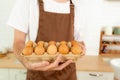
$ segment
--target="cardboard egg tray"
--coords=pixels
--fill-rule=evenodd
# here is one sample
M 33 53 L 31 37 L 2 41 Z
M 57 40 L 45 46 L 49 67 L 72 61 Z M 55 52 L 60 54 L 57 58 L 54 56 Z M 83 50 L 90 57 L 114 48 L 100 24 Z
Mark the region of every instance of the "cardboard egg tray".
M 20 54 L 28 60 L 28 61 L 32 62 L 43 61 L 47 61 L 52 62 L 56 59 L 59 54 L 60 54 L 62 53 L 57 52 L 56 54 L 52 55 L 53 54 L 48 54 L 47 51 L 45 53 L 41 55 L 36 55 L 33 51 L 32 55 L 25 56 L 22 54 Z M 63 62 L 70 59 L 71 60 L 75 61 L 82 56 L 82 52 L 79 54 L 74 54 L 71 52 L 67 53 L 69 54 L 62 54 L 63 57 Z M 67 47 L 68 45 L 69 50 L 70 52 L 70 50 L 72 46 L 71 47 L 71 42 L 67 42 Z M 46 41 L 44 44 L 44 48 L 47 49 L 48 45 L 48 44 Z M 56 48 L 57 46 L 57 50 L 60 44 L 59 42 L 56 42 Z M 36 45 L 37 44 L 34 44 L 34 48 Z

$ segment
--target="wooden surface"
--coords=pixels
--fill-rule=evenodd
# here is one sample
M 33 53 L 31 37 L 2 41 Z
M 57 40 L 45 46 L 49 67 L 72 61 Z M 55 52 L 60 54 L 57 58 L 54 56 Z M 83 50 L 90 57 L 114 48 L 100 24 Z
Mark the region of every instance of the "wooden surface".
M 15 54 L 10 53 L 12 54 L 7 54 L 7 56 L 2 58 L 0 58 L 0 68 L 24 68 L 22 64 L 18 62 L 18 61 L 14 55 Z
M 102 54 L 99 56 L 106 58 L 120 58 L 120 54 Z
M 76 65 L 78 71 L 90 71 L 103 72 L 113 72 L 113 68 L 105 62 L 103 60 L 101 56 L 83 56 L 83 57 L 79 59 L 76 63 L 77 67 Z
M 94 71 L 97 72 L 95 71 L 104 72 L 113 72 L 113 70 L 108 64 L 103 61 L 101 56 L 84 56 L 80 58 L 76 63 L 76 67 L 77 71 Z M 10 53 L 12 54 L 9 54 L 5 57 L 0 59 L 0 68 L 18 68 L 16 69 L 20 68 L 24 68 L 22 64 L 18 63 L 18 61 L 15 57 L 14 54 Z
M 1 54 L 0 52 L 0 58 L 4 57 L 5 56 L 7 55 L 5 54 Z

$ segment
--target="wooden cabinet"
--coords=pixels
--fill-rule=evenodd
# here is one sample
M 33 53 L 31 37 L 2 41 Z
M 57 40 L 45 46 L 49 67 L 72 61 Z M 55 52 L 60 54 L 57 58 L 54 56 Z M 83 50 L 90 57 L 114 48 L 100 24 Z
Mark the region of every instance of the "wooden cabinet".
M 120 54 L 120 35 L 113 35 L 115 34 L 111 35 L 105 35 L 103 31 L 101 33 L 100 39 L 100 43 L 99 54 L 104 54 L 102 55 L 107 54 Z
M 82 71 L 84 72 L 81 71 L 79 72 L 77 72 L 78 80 L 82 80 L 80 79 L 85 80 L 114 80 L 114 76 L 113 78 L 114 74 L 113 72 L 91 72 L 93 71 L 89 72 L 86 72 Z
M 113 77 L 114 79 L 114 75 L 113 68 L 105 62 L 104 62 L 102 57 L 100 56 L 84 56 L 80 59 L 79 60 L 78 62 L 80 63 L 77 63 L 76 67 L 78 68 L 79 72 L 77 72 L 77 74 L 78 80 L 114 80 Z
M 8 69 L 0 69 L 0 80 L 9 80 L 9 73 Z
M 100 72 L 86 71 L 77 71 L 77 80 L 82 80 L 80 79 L 85 80 L 114 80 L 114 73 L 112 72 Z M 25 69 L 0 69 L 0 80 L 26 80 L 26 76 L 27 72 Z

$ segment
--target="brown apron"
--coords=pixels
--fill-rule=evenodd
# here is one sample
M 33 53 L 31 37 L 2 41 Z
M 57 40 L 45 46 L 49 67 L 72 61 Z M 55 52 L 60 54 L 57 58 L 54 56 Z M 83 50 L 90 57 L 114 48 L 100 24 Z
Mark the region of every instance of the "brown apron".
M 74 30 L 74 6 L 71 0 L 70 1 L 70 13 L 66 14 L 60 13 L 56 13 L 48 12 L 44 11 L 44 5 L 42 0 L 38 0 L 40 13 L 39 21 L 39 25 L 38 34 L 36 41 L 37 42 L 41 40 L 46 41 L 52 41 L 50 40 L 59 41 L 63 41 L 63 40 L 67 41 L 71 41 L 75 38 L 73 36 Z M 58 71 L 38 71 L 28 70 L 27 76 L 27 80 L 77 80 L 76 75 L 76 70 L 75 65 L 76 64 L 72 63 L 62 70 Z

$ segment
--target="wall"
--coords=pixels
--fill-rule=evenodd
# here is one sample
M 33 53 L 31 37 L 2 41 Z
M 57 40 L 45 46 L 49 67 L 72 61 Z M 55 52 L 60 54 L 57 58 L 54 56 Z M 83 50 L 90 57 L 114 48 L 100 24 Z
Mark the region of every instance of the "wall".
M 87 55 L 97 55 L 99 51 L 99 39 L 100 31 L 101 27 L 106 26 L 116 26 L 114 25 L 120 26 L 120 2 L 115 1 L 115 2 L 104 0 L 79 0 L 79 5 L 77 5 L 77 7 L 79 11 L 78 11 L 80 19 L 80 21 L 79 21 L 82 25 L 86 27 L 86 32 L 87 32 L 86 34 L 85 41 L 87 48 Z M 11 47 L 12 45 L 13 40 L 13 36 L 10 35 L 13 35 L 13 29 L 6 25 L 5 23 L 8 17 L 8 15 L 15 0 L 9 0 L 11 1 L 5 0 L 0 0 L 0 6 L 3 6 L 1 7 L 0 8 L 0 46 L 4 46 Z
M 117 2 L 116 0 L 115 2 L 104 0 L 80 0 L 79 7 L 80 5 L 79 9 L 80 8 L 79 14 L 81 15 L 81 21 L 79 22 L 83 23 L 83 24 L 86 28 L 86 32 L 87 32 L 85 40 L 87 47 L 87 55 L 97 55 L 99 51 L 99 43 L 100 31 L 101 27 L 105 26 L 109 26 L 109 27 L 117 25 L 118 26 L 120 26 L 120 1 Z

